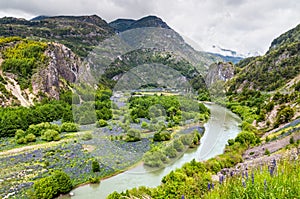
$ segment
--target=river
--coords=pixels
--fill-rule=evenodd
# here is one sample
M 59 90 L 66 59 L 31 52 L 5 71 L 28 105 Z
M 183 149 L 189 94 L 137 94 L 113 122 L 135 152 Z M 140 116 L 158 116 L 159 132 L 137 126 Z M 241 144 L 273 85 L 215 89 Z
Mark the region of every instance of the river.
M 195 158 L 197 161 L 206 160 L 219 154 L 222 154 L 228 139 L 235 138 L 240 130 L 238 125 L 241 121 L 238 116 L 232 113 L 232 112 L 225 108 L 215 104 L 205 104 L 211 111 L 211 117 L 205 125 L 205 132 L 201 140 L 201 144 L 198 148 L 190 149 L 182 156 L 165 168 L 150 170 L 146 168 L 141 164 L 120 174 L 101 181 L 101 184 L 90 184 L 79 187 L 73 190 L 74 196 L 63 197 L 64 199 L 68 198 L 77 199 L 104 199 L 106 196 L 115 191 L 119 192 L 136 187 L 141 186 L 154 187 L 159 185 L 163 177 L 171 171 L 181 167 L 185 163 L 190 161 Z

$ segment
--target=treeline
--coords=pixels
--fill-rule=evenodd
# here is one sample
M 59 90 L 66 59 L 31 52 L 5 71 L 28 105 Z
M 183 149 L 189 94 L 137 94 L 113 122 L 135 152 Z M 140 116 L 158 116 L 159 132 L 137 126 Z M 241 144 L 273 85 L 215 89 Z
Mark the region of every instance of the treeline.
M 172 126 L 176 124 L 183 120 L 193 119 L 197 118 L 203 120 L 207 119 L 209 115 L 209 110 L 202 103 L 198 103 L 197 101 L 180 96 L 166 96 L 160 95 L 162 96 L 152 95 L 154 96 L 131 97 L 129 101 L 130 115 L 133 121 L 135 121 L 139 118 L 143 118 L 154 119 L 162 116 L 166 117 L 166 121 L 168 121 Z
M 0 109 L 0 137 L 11 137 L 15 136 L 15 132 L 19 129 L 26 131 L 30 125 L 34 124 L 38 124 L 44 122 L 49 122 L 61 119 L 65 122 L 69 121 L 73 121 L 71 105 L 63 101 L 52 101 L 42 104 L 38 104 L 34 106 L 30 107 L 12 107 L 4 108 Z

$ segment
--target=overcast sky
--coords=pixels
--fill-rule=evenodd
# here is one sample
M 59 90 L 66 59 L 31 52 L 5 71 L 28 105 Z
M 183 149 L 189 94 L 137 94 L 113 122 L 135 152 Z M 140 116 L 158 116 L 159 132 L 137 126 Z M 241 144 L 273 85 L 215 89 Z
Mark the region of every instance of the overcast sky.
M 176 31 L 195 43 L 204 50 L 210 50 L 212 45 L 216 45 L 242 53 L 258 51 L 263 53 L 267 50 L 272 40 L 276 37 L 300 23 L 300 0 L 0 0 L 0 17 L 7 16 L 22 17 L 28 19 L 38 15 L 86 15 L 97 14 L 108 22 L 120 18 L 130 18 L 137 19 L 149 15 L 157 15 Z

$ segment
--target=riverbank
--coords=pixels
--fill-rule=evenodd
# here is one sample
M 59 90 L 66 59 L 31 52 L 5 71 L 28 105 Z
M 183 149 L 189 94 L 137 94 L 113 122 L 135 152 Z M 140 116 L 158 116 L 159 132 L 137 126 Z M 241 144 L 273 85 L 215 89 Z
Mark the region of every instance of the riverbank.
M 208 159 L 222 153 L 226 144 L 228 139 L 235 138 L 240 131 L 239 125 L 241 121 L 238 116 L 232 113 L 227 109 L 215 104 L 206 105 L 211 109 L 211 117 L 205 125 L 205 132 L 201 139 L 201 145 L 197 148 L 189 150 L 181 157 L 166 167 L 150 171 L 142 165 L 137 166 L 124 172 L 107 179 L 101 181 L 100 185 L 96 187 L 93 187 L 89 185 L 82 186 L 72 191 L 74 196 L 66 198 L 81 199 L 106 198 L 108 194 L 116 191 L 120 192 L 132 188 L 140 186 L 155 187 L 161 184 L 162 178 L 172 171 L 183 166 L 185 163 L 189 162 L 193 159 L 201 160 Z

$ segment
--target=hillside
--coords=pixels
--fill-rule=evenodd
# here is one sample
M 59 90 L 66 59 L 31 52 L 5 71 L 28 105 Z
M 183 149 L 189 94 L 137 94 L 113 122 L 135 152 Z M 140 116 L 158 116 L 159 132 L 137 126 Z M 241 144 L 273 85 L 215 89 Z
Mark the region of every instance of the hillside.
M 32 105 L 46 97 L 56 99 L 60 99 L 60 94 L 69 89 L 68 84 L 76 82 L 80 65 L 81 63 L 80 58 L 64 45 L 56 43 L 52 43 L 40 42 L 28 39 L 23 39 L 19 37 L 8 37 L 0 39 L 0 44 L 1 68 L 0 66 L 1 90 L 0 103 L 4 106 L 15 106 L 20 105 L 27 106 Z
M 237 90 L 240 91 L 244 88 L 248 88 L 257 90 L 268 91 L 273 91 L 283 86 L 291 80 L 299 75 L 300 67 L 300 42 L 299 38 L 300 32 L 300 26 L 299 26 L 283 34 L 279 37 L 273 40 L 269 51 L 265 55 L 256 57 L 248 58 L 241 61 L 237 64 L 236 75 L 233 81 L 231 91 Z
M 9 17 L 5 17 L 0 19 L 0 36 L 6 37 L 11 36 L 17 36 L 25 38 L 27 37 L 36 38 L 42 38 L 47 41 L 52 41 L 64 44 L 80 56 L 85 57 L 91 49 L 101 41 L 106 38 L 112 35 L 114 31 L 105 21 L 96 15 L 90 16 L 66 16 L 44 17 L 37 18 L 29 21 L 24 19 L 15 18 Z

